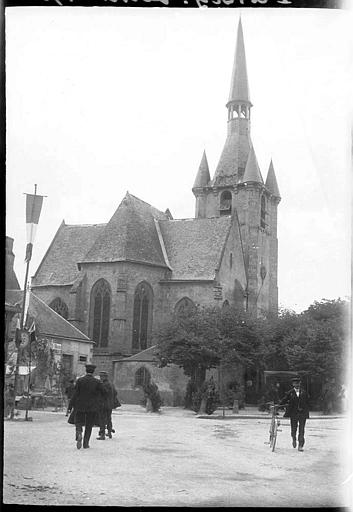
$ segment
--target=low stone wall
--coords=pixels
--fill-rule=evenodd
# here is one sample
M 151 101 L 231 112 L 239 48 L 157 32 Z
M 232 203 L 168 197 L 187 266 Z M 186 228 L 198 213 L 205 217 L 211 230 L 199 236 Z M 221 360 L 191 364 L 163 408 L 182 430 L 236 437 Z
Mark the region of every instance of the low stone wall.
M 120 361 L 114 363 L 114 376 L 113 380 L 114 384 L 117 389 L 119 398 L 124 403 L 135 404 L 139 404 L 143 398 L 143 392 L 140 386 L 136 385 L 136 372 L 143 367 L 149 372 L 151 379 L 157 386 L 162 399 L 165 406 L 179 406 L 183 404 L 188 377 L 184 373 L 182 369 L 174 365 L 160 369 L 154 361 L 145 361 L 141 362 L 137 361 Z

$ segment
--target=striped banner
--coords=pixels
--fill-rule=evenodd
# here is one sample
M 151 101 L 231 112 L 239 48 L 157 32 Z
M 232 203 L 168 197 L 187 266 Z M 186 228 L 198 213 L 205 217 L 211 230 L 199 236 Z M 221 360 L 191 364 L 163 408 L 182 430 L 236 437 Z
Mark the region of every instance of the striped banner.
M 25 262 L 30 262 L 32 255 L 33 244 L 40 215 L 42 207 L 43 200 L 43 196 L 32 194 L 26 194 L 26 218 L 27 238 L 27 242 Z

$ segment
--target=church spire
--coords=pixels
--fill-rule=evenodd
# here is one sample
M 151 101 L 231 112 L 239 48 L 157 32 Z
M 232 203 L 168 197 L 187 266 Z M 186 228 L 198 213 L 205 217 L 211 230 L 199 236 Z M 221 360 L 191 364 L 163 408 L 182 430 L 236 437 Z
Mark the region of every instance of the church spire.
M 199 169 L 192 189 L 207 186 L 210 180 L 210 176 L 208 163 L 205 150 L 204 150 Z
M 241 19 L 239 19 L 236 48 L 233 66 L 230 91 L 227 106 L 228 109 L 232 103 L 244 104 L 252 105 L 250 99 L 245 52 L 244 40 Z
M 279 198 L 280 200 L 280 194 L 277 182 L 273 165 L 272 158 L 271 160 L 267 176 L 265 185 L 266 187 L 273 196 Z

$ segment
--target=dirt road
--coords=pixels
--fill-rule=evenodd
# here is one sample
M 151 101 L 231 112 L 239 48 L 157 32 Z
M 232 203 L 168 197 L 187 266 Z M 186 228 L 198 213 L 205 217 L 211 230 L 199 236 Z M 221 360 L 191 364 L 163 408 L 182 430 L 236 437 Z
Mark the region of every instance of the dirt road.
M 77 450 L 74 438 L 74 427 L 68 424 L 63 413 L 32 411 L 33 422 L 5 422 L 4 485 L 4 502 L 21 504 L 155 506 L 278 506 L 303 507 L 348 506 L 351 481 L 347 481 L 349 470 L 347 466 L 347 447 L 344 443 L 347 419 L 309 420 L 307 424 L 305 452 L 301 453 L 292 448 L 288 420 L 283 420 L 275 454 L 264 443 L 268 436 L 268 419 L 213 420 L 199 419 L 192 412 L 176 408 L 164 408 L 161 414 L 145 413 L 140 406 L 124 406 L 112 416 L 117 433 L 112 440 L 96 441 L 97 429 L 93 431 L 90 450 Z

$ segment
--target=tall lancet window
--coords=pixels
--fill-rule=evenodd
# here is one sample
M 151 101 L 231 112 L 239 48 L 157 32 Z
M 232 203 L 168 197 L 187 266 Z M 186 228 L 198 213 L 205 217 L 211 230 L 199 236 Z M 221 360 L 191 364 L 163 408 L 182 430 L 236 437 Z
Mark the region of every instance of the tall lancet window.
M 232 206 L 232 195 L 230 191 L 226 190 L 222 192 L 220 199 L 220 215 L 229 215 L 231 214 Z
M 265 229 L 266 225 L 266 199 L 264 193 L 261 197 L 261 201 L 260 218 L 260 227 L 264 229 Z
M 151 324 L 152 308 L 153 297 L 151 287 L 146 283 L 140 283 L 135 290 L 134 298 L 133 321 L 132 348 L 136 350 L 143 350 L 147 348 L 148 344 L 148 338 Z
M 111 292 L 109 284 L 103 279 L 98 280 L 92 288 L 91 297 L 91 326 L 92 338 L 100 348 L 108 346 L 109 336 L 110 311 L 111 299 Z

